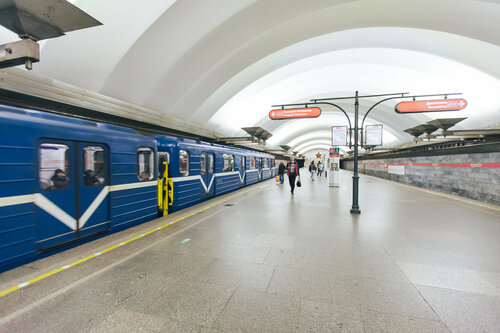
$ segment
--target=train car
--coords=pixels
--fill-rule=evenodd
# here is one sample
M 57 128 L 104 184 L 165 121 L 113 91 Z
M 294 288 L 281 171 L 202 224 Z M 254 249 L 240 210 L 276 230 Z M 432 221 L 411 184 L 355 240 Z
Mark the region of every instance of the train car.
M 274 173 L 274 158 L 268 154 L 242 149 L 169 136 L 155 137 L 141 134 L 132 129 L 114 125 L 84 120 L 37 111 L 0 106 L 0 272 L 39 258 L 47 253 L 66 248 L 100 236 L 152 220 L 159 216 L 191 206 L 200 202 L 273 177 Z
M 44 253 L 89 239 L 110 231 L 115 231 L 154 219 L 157 215 L 157 203 L 156 142 L 154 138 L 142 135 L 131 129 L 118 126 L 40 112 L 0 106 L 0 271 L 32 260 Z
M 242 149 L 169 136 L 156 136 L 160 168 L 165 160 L 170 165 L 168 175 L 172 178 L 173 190 L 173 197 L 169 211 L 171 212 L 179 210 L 216 196 L 222 195 L 248 185 L 254 184 L 260 181 L 268 179 L 274 176 L 274 157 L 268 154 Z

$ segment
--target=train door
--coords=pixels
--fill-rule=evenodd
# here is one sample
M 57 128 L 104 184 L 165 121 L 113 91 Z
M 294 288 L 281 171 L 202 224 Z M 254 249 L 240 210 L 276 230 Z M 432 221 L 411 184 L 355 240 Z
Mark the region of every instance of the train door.
M 82 142 L 78 142 L 77 181 L 77 190 L 76 197 L 78 217 L 78 237 L 86 236 L 106 230 L 110 227 L 109 196 L 108 192 L 109 176 L 107 171 L 108 167 L 108 151 L 107 146 L 100 144 Z
M 246 170 L 246 160 L 244 156 L 240 156 L 239 161 L 239 175 L 241 184 L 241 188 L 242 187 L 246 185 L 246 176 L 245 178 Z
M 44 140 L 40 144 L 38 150 L 40 193 L 35 194 L 35 202 L 37 209 L 37 248 L 42 251 L 59 245 L 73 241 L 81 236 L 85 236 L 105 230 L 109 227 L 109 209 L 107 181 L 107 150 L 105 146 L 100 144 L 88 144 L 62 140 Z
M 43 140 L 38 147 L 38 173 L 40 193 L 36 194 L 35 203 L 37 207 L 37 242 L 37 248 L 40 249 L 51 247 L 55 245 L 74 240 L 76 236 L 77 225 L 76 216 L 75 194 L 77 187 L 75 180 L 76 174 L 75 170 L 76 158 L 76 144 L 70 141 L 56 140 Z
M 214 163 L 215 161 L 214 154 L 210 153 L 200 153 L 200 174 L 203 182 L 205 186 L 202 185 L 201 194 L 201 199 L 207 199 L 213 197 L 215 193 L 214 170 Z

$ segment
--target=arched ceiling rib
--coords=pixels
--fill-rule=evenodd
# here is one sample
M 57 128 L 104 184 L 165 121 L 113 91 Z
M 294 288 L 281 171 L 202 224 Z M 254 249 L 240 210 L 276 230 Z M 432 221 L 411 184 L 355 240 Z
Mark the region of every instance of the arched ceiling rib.
M 67 36 L 46 41 L 41 50 L 41 62 L 36 65 L 35 70 L 39 73 L 93 91 L 101 92 L 104 84 L 112 74 L 122 57 L 130 51 L 138 40 L 163 13 L 168 12 L 175 0 L 153 1 L 136 1 L 108 0 L 104 1 L 96 0 L 78 0 L 73 4 L 102 21 L 103 25 L 95 28 L 81 30 L 69 33 Z M 139 62 L 128 70 L 143 72 L 142 64 Z M 117 95 L 108 94 L 112 97 L 121 98 Z M 143 50 L 143 55 L 148 54 L 147 50 Z
M 274 133 L 269 143 L 285 144 L 310 132 L 319 131 L 313 138 L 323 139 L 331 124 L 333 111 L 325 107 L 325 117 L 308 121 L 280 123 L 267 119 L 270 104 L 302 101 L 310 98 L 351 94 L 355 89 L 367 94 L 406 91 L 413 93 L 461 91 L 469 101 L 469 107 L 460 114 L 440 114 L 439 117 L 469 116 L 465 127 L 482 127 L 500 121 L 500 103 L 495 99 L 500 89 L 500 34 L 500 3 L 472 0 L 314 0 L 219 0 L 196 2 L 188 0 L 150 1 L 141 2 L 130 0 L 76 0 L 75 4 L 105 24 L 101 27 L 74 32 L 65 37 L 47 41 L 43 46 L 41 63 L 35 65 L 34 72 L 195 123 L 229 136 L 240 134 L 240 127 L 258 125 Z M 402 130 L 429 120 L 429 115 L 396 116 L 393 111 L 394 103 L 386 103 L 371 115 L 368 121 L 383 124 L 386 131 L 398 141 L 409 140 Z M 348 113 L 352 114 L 352 105 L 342 103 Z M 362 113 L 369 105 L 368 101 L 362 101 Z M 10 36 L 0 29 L 0 38 Z

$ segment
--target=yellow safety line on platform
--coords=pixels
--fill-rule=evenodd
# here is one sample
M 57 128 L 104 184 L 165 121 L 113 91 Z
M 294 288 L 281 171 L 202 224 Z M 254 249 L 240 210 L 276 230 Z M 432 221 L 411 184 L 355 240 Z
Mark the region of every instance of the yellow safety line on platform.
M 237 194 L 218 201 L 208 206 L 179 218 L 173 221 L 156 228 L 148 231 L 142 234 L 127 240 L 91 255 L 59 268 L 22 283 L 0 292 L 0 297 L 2 297 L 24 287 L 44 279 L 67 269 L 75 266 L 79 264 L 87 261 L 100 255 L 122 246 L 168 226 L 172 225 L 185 219 L 200 213 L 208 209 L 218 205 L 233 198 L 241 195 L 246 193 L 251 190 L 249 189 Z M 266 185 L 259 187 L 260 189 Z

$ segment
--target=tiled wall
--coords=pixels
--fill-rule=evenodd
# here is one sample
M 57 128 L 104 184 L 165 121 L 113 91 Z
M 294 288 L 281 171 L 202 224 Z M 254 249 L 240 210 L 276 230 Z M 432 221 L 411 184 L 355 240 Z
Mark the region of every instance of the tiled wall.
M 432 189 L 473 199 L 494 204 L 500 205 L 500 167 L 484 167 L 486 163 L 500 164 L 500 153 L 480 153 L 478 154 L 469 154 L 399 158 L 393 158 L 382 160 L 360 160 L 359 171 L 361 173 L 421 187 Z M 402 164 L 425 163 L 433 163 L 437 165 L 418 166 L 412 165 L 404 165 L 404 175 L 392 174 L 388 172 L 389 165 Z M 343 164 L 345 169 L 352 170 L 353 166 L 352 161 L 347 161 Z M 473 163 L 473 166 L 458 166 L 465 163 Z M 456 166 L 439 166 L 444 163 L 449 164 L 456 164 Z

